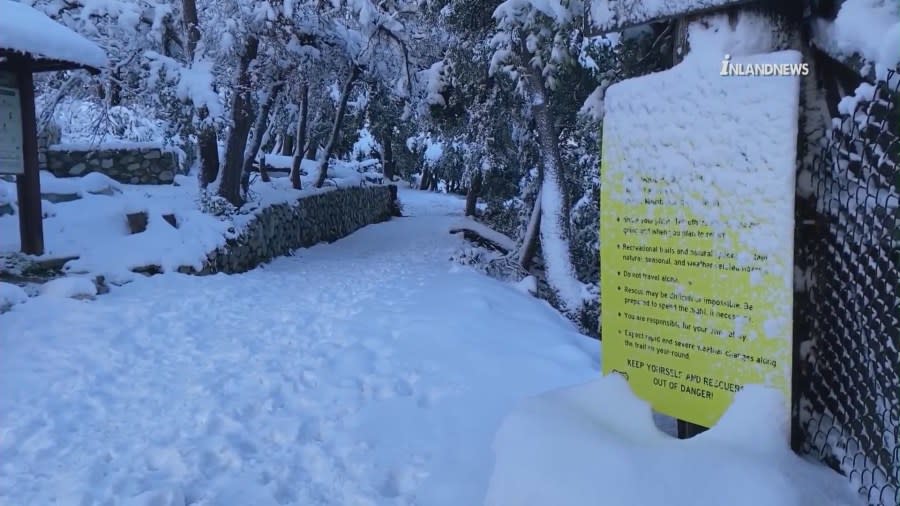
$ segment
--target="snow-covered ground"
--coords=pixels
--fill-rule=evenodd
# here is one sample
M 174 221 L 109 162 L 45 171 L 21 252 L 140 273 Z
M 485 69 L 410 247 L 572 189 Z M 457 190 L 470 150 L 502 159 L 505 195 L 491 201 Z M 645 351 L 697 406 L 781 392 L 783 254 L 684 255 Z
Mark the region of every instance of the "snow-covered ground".
M 0 317 L 0 504 L 21 505 L 67 504 L 264 506 L 269 505 L 481 505 L 492 469 L 491 441 L 503 417 L 521 398 L 597 376 L 600 344 L 579 334 L 549 306 L 513 287 L 451 264 L 448 259 L 461 240 L 446 231 L 459 220 L 464 202 L 458 198 L 400 189 L 407 217 L 368 227 L 335 244 L 313 247 L 243 275 L 198 277 L 173 274 L 138 279 L 90 302 L 41 294 Z
M 655 429 L 650 410 L 617 376 L 599 380 L 599 343 L 577 333 L 567 320 L 521 287 L 496 281 L 448 261 L 462 240 L 447 231 L 460 223 L 464 201 L 458 197 L 400 189 L 406 217 L 368 227 L 336 243 L 304 249 L 244 275 L 193 277 L 174 273 L 139 279 L 92 300 L 67 298 L 74 294 L 93 295 L 93 286 L 78 287 L 77 278 L 58 279 L 30 300 L 10 285 L 0 284 L 0 296 L 15 305 L 0 320 L 0 505 L 240 506 L 309 505 L 530 506 L 688 506 L 709 505 L 848 506 L 854 504 L 848 481 L 820 465 L 804 462 L 788 450 L 785 428 L 771 422 L 786 419 L 778 392 L 748 389 L 716 428 L 690 441 L 677 441 Z

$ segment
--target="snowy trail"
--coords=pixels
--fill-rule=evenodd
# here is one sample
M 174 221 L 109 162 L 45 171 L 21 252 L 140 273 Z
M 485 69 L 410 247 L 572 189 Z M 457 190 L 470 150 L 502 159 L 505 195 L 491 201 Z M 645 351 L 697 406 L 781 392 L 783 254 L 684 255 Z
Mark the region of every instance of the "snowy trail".
M 464 206 L 458 198 L 401 190 L 407 217 L 364 229 L 341 241 L 304 250 L 244 275 L 195 277 L 173 274 L 138 280 L 92 302 L 38 296 L 0 318 L 0 503 L 20 505 L 68 504 L 191 505 L 481 505 L 492 465 L 491 440 L 504 414 L 523 397 L 597 376 L 600 344 L 583 336 L 544 303 L 504 284 L 450 264 L 448 257 L 461 241 L 446 232 Z

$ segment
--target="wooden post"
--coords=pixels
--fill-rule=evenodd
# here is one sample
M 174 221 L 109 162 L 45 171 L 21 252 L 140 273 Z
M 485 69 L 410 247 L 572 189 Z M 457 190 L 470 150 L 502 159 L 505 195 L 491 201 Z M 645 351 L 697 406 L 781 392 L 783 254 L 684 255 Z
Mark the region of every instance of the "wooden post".
M 44 254 L 44 243 L 38 155 L 34 85 L 31 65 L 23 61 L 16 72 L 21 108 L 23 136 L 23 147 L 24 173 L 17 176 L 17 194 L 19 209 L 19 216 L 21 251 L 26 254 L 39 255 Z
M 677 437 L 680 439 L 687 439 L 695 436 L 709 429 L 708 428 L 693 423 L 681 420 L 677 420 L 676 428 L 677 430 Z

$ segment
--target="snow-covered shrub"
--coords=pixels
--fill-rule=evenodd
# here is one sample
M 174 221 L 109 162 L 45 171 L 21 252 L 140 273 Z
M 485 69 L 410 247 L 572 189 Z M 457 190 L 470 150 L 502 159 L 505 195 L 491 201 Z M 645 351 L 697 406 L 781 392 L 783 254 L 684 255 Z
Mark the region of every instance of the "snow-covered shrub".
M 198 196 L 198 202 L 200 210 L 205 213 L 215 216 L 232 216 L 238 213 L 238 209 L 227 200 L 220 196 L 211 192 L 200 189 Z

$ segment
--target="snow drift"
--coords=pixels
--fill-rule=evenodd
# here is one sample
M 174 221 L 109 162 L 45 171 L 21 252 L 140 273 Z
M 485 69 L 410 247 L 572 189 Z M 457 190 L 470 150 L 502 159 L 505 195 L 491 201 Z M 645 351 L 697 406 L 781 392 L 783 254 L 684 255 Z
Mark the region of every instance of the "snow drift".
M 773 420 L 788 420 L 779 391 L 751 385 L 738 394 L 733 405 L 714 428 L 689 440 L 678 440 L 659 431 L 654 424 L 650 406 L 633 395 L 625 380 L 615 374 L 591 382 L 555 391 L 525 401 L 504 420 L 494 442 L 495 464 L 485 506 L 576 506 L 593 505 L 616 506 L 806 506 L 840 506 L 861 504 L 846 484 L 835 472 L 797 457 L 788 446 L 788 426 L 773 424 Z

